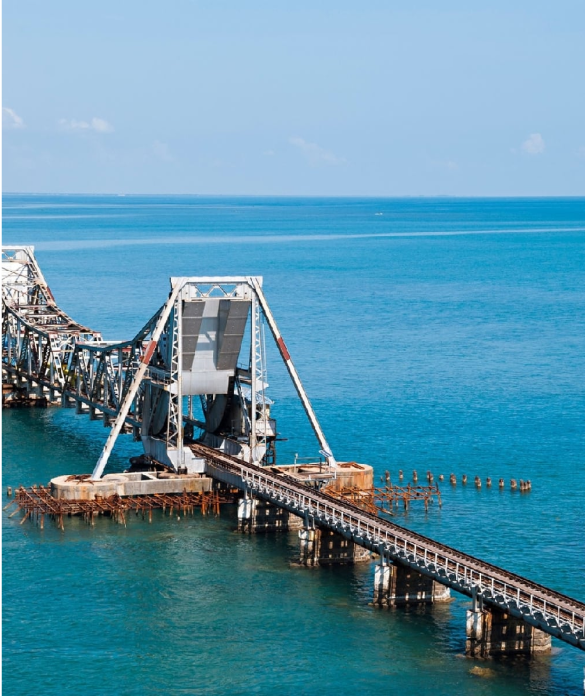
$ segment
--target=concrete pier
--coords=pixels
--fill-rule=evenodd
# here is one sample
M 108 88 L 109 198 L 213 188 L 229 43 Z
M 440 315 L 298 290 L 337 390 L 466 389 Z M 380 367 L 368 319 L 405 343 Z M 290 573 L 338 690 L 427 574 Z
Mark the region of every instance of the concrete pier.
M 422 604 L 450 601 L 450 592 L 449 588 L 420 573 L 409 567 L 394 563 L 390 563 L 383 560 L 375 566 L 374 589 L 374 595 L 373 604 L 379 606 L 398 606 Z
M 2 397 L 2 405 L 6 408 L 31 407 L 45 407 L 60 403 L 53 392 L 29 380 L 5 374 L 3 370 Z
M 89 477 L 61 476 L 52 479 L 50 483 L 51 494 L 55 499 L 74 500 L 93 500 L 97 498 L 107 498 L 113 495 L 121 497 L 163 494 L 200 493 L 210 493 L 213 488 L 213 479 L 196 474 L 186 475 L 172 474 L 161 472 L 138 472 L 134 473 L 106 474 L 101 480 L 91 481 Z
M 338 462 L 335 476 L 322 465 L 312 464 L 279 465 L 276 469 L 296 479 L 300 482 L 310 485 L 317 480 L 327 482 L 327 488 L 339 491 L 349 488 L 357 488 L 361 490 L 370 490 L 373 486 L 373 466 L 351 462 Z
M 330 529 L 312 528 L 303 527 L 299 532 L 300 552 L 299 562 L 303 565 L 311 566 L 328 565 L 351 564 L 370 560 L 370 552 L 352 541 L 347 539 L 340 534 Z
M 537 629 L 520 618 L 516 618 L 499 609 L 485 607 L 482 609 L 468 610 L 466 624 L 466 656 L 484 658 L 502 656 L 527 655 L 551 652 L 551 636 Z
M 238 503 L 238 531 L 245 533 L 284 532 L 299 529 L 303 526 L 303 519 L 272 503 L 259 499 L 248 496 L 240 499 Z

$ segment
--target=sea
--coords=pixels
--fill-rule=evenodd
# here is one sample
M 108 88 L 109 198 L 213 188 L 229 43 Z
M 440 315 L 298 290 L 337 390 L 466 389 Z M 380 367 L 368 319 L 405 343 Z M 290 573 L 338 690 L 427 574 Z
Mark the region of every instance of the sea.
M 34 245 L 37 259 L 60 308 L 110 341 L 131 338 L 167 299 L 171 276 L 262 275 L 268 301 L 336 459 L 372 464 L 377 482 L 389 472 L 392 482 L 439 475 L 442 504 L 395 511 L 395 522 L 585 601 L 585 470 L 585 199 L 330 198 L 4 194 L 2 243 Z M 64 533 L 48 522 L 43 529 L 3 512 L 3 685 L 6 696 L 121 695 L 346 696 L 379 694 L 538 696 L 583 693 L 585 654 L 554 639 L 552 654 L 534 659 L 475 660 L 464 657 L 467 598 L 453 593 L 453 602 L 424 609 L 383 610 L 372 606 L 374 561 L 350 567 L 298 568 L 298 533 L 243 535 L 236 533 L 236 509 L 226 506 L 218 517 L 154 515 L 152 523 L 131 516 L 125 526 L 100 517 L 92 528 L 77 518 L 67 519 Z M 47 482 L 56 475 L 91 472 L 109 431 L 100 424 L 65 408 L 3 410 L 2 503 L 7 505 L 6 487 Z M 319 448 L 273 344 L 267 339 L 269 392 L 280 435 L 278 463 L 317 456 Z M 129 436 L 120 436 L 107 470 L 120 472 L 141 449 Z M 512 478 L 532 481 L 530 493 L 509 490 Z

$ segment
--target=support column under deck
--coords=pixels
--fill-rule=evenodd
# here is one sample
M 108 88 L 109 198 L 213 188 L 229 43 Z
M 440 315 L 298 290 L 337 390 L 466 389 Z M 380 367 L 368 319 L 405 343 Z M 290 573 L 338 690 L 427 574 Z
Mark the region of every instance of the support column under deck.
M 52 401 L 49 390 L 27 375 L 17 375 L 11 376 L 7 375 L 3 367 L 2 402 L 8 406 L 46 407 Z
M 550 652 L 551 648 L 551 636 L 543 632 L 519 618 L 514 617 L 502 610 L 486 607 L 467 611 L 466 630 L 466 656 L 484 658 L 510 655 L 531 655 Z
M 370 560 L 370 552 L 366 549 L 345 538 L 340 534 L 329 529 L 311 528 L 305 526 L 299 531 L 300 551 L 300 563 L 307 566 L 352 564 Z
M 303 524 L 301 518 L 276 505 L 267 501 L 247 496 L 240 499 L 238 503 L 238 531 L 245 533 L 253 533 L 289 531 L 301 528 Z
M 451 600 L 450 589 L 409 567 L 396 563 L 389 563 L 382 557 L 375 568 L 373 604 L 379 606 L 398 606 L 424 604 L 431 604 L 437 602 L 446 602 Z

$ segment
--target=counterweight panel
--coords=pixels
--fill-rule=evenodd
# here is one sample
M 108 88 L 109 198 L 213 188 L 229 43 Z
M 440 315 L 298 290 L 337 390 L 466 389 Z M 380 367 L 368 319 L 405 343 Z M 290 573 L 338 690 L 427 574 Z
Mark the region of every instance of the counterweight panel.
M 234 376 L 249 313 L 250 301 L 241 299 L 204 298 L 185 302 L 183 306 L 183 318 L 182 325 L 183 337 L 182 390 L 184 395 L 219 394 L 227 394 L 229 390 L 229 379 Z

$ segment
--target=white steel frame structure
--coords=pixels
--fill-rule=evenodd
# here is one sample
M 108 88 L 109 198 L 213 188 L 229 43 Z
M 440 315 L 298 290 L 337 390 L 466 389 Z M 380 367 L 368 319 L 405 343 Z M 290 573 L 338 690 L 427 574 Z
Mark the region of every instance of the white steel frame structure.
M 242 277 L 184 277 L 171 279 L 172 291 L 166 304 L 159 311 L 157 325 L 151 337 L 148 350 L 132 378 L 132 384 L 116 418 L 112 430 L 92 475 L 95 480 L 101 477 L 118 435 L 121 431 L 142 383 L 153 379 L 164 382 L 164 388 L 169 394 L 166 442 L 167 451 L 174 451 L 177 455 L 170 459 L 175 469 L 183 468 L 190 451 L 184 445 L 183 428 L 179 425 L 186 421 L 196 422 L 192 417 L 183 415 L 183 375 L 185 370 L 183 365 L 181 327 L 182 308 L 185 303 L 215 298 L 249 300 L 251 309 L 250 332 L 250 394 L 251 416 L 246 417 L 246 433 L 248 440 L 245 457 L 253 464 L 259 464 L 266 452 L 266 441 L 269 428 L 267 418 L 265 351 L 262 327 L 262 318 L 266 320 L 320 445 L 321 452 L 326 458 L 328 467 L 333 468 L 337 466 L 334 458 L 263 293 L 261 277 L 246 276 Z M 159 341 L 165 334 L 171 346 L 171 368 L 167 373 L 149 365 Z M 241 386 L 237 381 L 238 396 L 243 400 Z M 260 404 L 260 414 L 256 413 Z M 192 405 L 188 412 L 192 415 Z
M 121 342 L 103 342 L 101 334 L 76 323 L 58 307 L 34 256 L 34 247 L 13 247 L 2 249 L 3 301 L 3 370 L 6 381 L 18 387 L 60 399 L 63 406 L 75 406 L 78 413 L 89 413 L 91 419 L 101 419 L 111 430 L 92 474 L 95 480 L 102 476 L 120 432 L 131 432 L 144 443 L 146 455 L 175 470 L 193 470 L 193 454 L 185 445 L 185 428 L 205 430 L 206 424 L 193 418 L 193 397 L 200 395 L 204 413 L 222 393 L 230 400 L 235 394 L 242 408 L 243 425 L 237 442 L 224 438 L 220 445 L 239 449 L 239 457 L 256 465 L 263 462 L 270 440 L 276 440 L 275 425 L 268 413 L 264 323 L 268 325 L 329 467 L 335 469 L 336 463 L 262 290 L 262 278 L 257 276 L 199 277 L 173 277 L 168 299 L 133 339 Z M 246 322 L 249 328 L 249 369 L 236 367 Z M 194 372 L 197 356 L 206 346 L 214 361 Z M 202 327 L 207 317 L 217 330 L 208 335 Z M 197 325 L 198 336 L 184 334 L 184 327 Z M 232 321 L 230 312 L 234 306 L 237 310 Z M 196 386 L 202 381 L 211 387 Z M 190 405 L 184 410 L 185 397 Z

